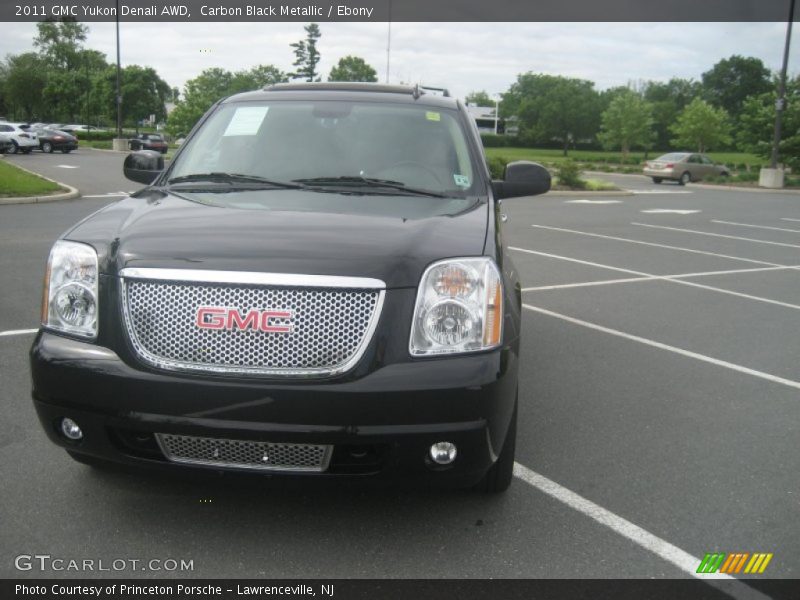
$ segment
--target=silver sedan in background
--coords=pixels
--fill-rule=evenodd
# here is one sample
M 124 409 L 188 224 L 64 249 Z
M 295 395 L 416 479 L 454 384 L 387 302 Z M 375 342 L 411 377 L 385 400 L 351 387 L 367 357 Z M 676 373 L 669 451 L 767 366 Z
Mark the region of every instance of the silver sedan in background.
M 646 162 L 643 171 L 644 175 L 652 178 L 654 183 L 659 184 L 665 179 L 677 181 L 681 185 L 713 176 L 729 176 L 729 170 L 723 165 L 715 164 L 710 158 L 703 154 L 683 152 L 676 152 L 663 155 L 654 160 Z

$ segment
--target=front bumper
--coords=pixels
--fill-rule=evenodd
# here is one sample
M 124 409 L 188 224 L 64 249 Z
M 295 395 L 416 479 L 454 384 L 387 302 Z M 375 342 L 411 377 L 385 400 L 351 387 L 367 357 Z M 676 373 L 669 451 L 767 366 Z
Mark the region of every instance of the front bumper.
M 518 362 L 516 347 L 510 346 L 492 352 L 451 358 L 424 359 L 382 366 L 357 378 L 322 381 L 289 381 L 238 379 L 159 372 L 128 364 L 110 349 L 41 331 L 31 350 L 34 407 L 50 440 L 70 451 L 121 463 L 165 469 L 228 470 L 222 467 L 190 466 L 169 462 L 152 439 L 156 433 L 297 444 L 332 444 L 334 453 L 329 468 L 313 477 L 368 476 L 379 478 L 421 479 L 446 485 L 465 486 L 478 482 L 502 449 L 515 402 Z M 457 445 L 458 458 L 445 468 L 434 464 L 426 457 L 431 444 L 447 440 Z M 59 422 L 65 416 L 77 421 L 85 435 L 79 442 L 70 441 L 59 432 Z M 270 471 L 257 471 L 266 474 L 287 474 Z

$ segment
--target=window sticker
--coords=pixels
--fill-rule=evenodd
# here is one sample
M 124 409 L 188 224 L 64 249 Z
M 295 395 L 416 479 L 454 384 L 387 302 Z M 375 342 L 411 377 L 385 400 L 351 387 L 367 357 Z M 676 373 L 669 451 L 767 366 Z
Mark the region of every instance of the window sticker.
M 251 136 L 256 135 L 268 111 L 268 107 L 238 107 L 222 136 Z
M 460 187 L 466 188 L 470 188 L 470 182 L 468 177 L 464 175 L 458 174 L 454 174 L 453 176 L 455 184 Z
M 426 119 L 430 121 L 440 122 L 441 118 L 441 114 L 438 112 L 427 111 L 429 112 L 426 112 Z

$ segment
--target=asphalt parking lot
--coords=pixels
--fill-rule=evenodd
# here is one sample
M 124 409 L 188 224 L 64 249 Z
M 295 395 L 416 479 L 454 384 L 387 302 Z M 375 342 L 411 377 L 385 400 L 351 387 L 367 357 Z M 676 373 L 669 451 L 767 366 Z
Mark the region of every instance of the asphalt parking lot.
M 516 480 L 506 495 L 488 498 L 474 493 L 291 485 L 272 482 L 195 481 L 91 470 L 72 461 L 44 437 L 30 402 L 27 354 L 37 322 L 44 264 L 51 242 L 69 225 L 137 186 L 122 179 L 120 154 L 81 150 L 73 154 L 19 156 L 6 159 L 80 188 L 86 197 L 64 203 L 0 206 L 0 375 L 6 422 L 0 433 L 3 487 L 0 577 L 43 576 L 14 569 L 15 555 L 40 553 L 69 558 L 166 558 L 194 560 L 194 571 L 168 573 L 172 577 L 330 577 L 653 578 L 690 576 L 707 552 L 767 552 L 775 554 L 764 575 L 742 575 L 748 585 L 732 589 L 736 597 L 749 597 L 757 578 L 800 578 L 800 194 L 711 190 L 697 186 L 655 185 L 642 177 L 608 176 L 636 194 L 629 196 L 547 196 L 506 201 L 506 238 L 524 286 L 524 328 Z M 161 577 L 165 572 L 122 572 L 95 575 Z

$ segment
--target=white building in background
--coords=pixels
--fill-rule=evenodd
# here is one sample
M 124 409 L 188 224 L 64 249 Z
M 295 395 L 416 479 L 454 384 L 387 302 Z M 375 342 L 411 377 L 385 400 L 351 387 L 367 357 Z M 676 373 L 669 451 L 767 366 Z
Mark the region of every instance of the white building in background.
M 479 106 L 467 103 L 466 107 L 469 113 L 475 121 L 480 133 L 503 133 L 503 125 L 502 120 L 498 119 L 496 111 L 496 107 L 492 106 L 491 107 Z

